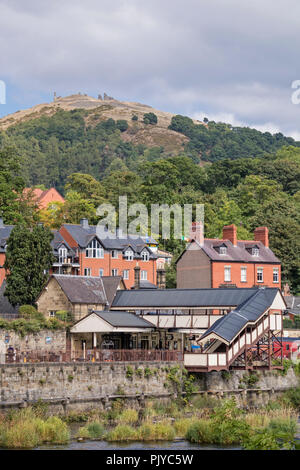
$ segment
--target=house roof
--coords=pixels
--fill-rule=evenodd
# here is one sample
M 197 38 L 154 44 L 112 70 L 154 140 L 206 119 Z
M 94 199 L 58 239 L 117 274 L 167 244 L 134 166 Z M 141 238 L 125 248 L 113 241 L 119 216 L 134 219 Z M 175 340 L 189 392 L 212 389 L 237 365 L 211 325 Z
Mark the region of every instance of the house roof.
M 3 223 L 4 222 L 0 221 L 0 253 L 4 253 L 5 252 L 6 244 L 11 232 L 14 227 L 13 225 L 3 225 Z
M 102 279 L 106 296 L 109 306 L 112 304 L 114 298 L 118 288 L 122 280 L 122 276 L 102 276 Z
M 185 250 L 181 254 L 176 261 L 176 264 L 182 256 L 188 249 L 191 243 L 196 243 L 212 261 L 234 262 L 257 263 L 269 263 L 280 264 L 280 260 L 276 257 L 270 248 L 265 246 L 261 241 L 237 241 L 237 245 L 235 247 L 230 240 L 208 239 L 204 239 L 203 245 L 200 245 L 196 240 L 192 240 Z M 254 256 L 247 250 L 256 246 L 259 248 L 259 256 Z M 214 247 L 226 246 L 227 250 L 227 254 L 220 254 Z
M 285 296 L 284 299 L 287 305 L 287 309 L 289 313 L 300 314 L 300 296 L 296 296 L 288 295 L 290 296 Z
M 97 314 L 101 318 L 110 324 L 115 327 L 120 327 L 149 328 L 153 329 L 154 328 L 153 324 L 132 313 L 121 311 L 94 311 L 93 313 Z
M 255 322 L 272 304 L 279 290 L 271 288 L 267 288 L 265 289 L 258 289 L 247 299 L 240 304 L 239 304 L 237 308 L 226 315 L 219 319 L 201 336 L 201 340 L 203 339 L 212 333 L 214 333 L 230 343 L 245 325 L 250 322 Z
M 138 308 L 142 307 L 149 308 L 171 308 L 222 307 L 234 307 L 239 305 L 258 291 L 258 288 L 209 288 L 205 289 L 143 289 L 118 291 L 112 304 L 112 308 Z M 277 292 L 277 288 L 271 288 L 267 290 Z
M 85 276 L 67 275 L 61 275 L 53 274 L 50 279 L 53 278 L 57 281 L 63 291 L 68 298 L 71 303 L 96 304 L 107 305 L 107 298 L 102 278 L 100 277 Z
M 108 232 L 104 232 L 108 235 L 103 237 L 103 233 L 99 230 L 98 226 L 87 225 L 87 227 L 83 227 L 82 225 L 64 224 L 63 226 L 70 234 L 76 242 L 81 248 L 85 248 L 92 239 L 96 236 L 99 240 L 105 249 L 111 250 L 112 249 L 123 251 L 126 247 L 131 246 L 134 251 L 139 255 L 145 247 L 150 253 L 150 258 L 157 258 L 156 254 L 152 252 L 151 248 L 148 247 L 146 242 L 143 237 L 131 235 L 129 235 L 126 237 L 118 236 L 114 236 Z
M 3 314 L 9 315 L 10 314 L 14 315 L 18 314 L 18 307 L 13 307 L 10 303 L 8 299 L 4 294 L 6 287 L 6 280 L 4 280 L 0 288 L 0 317 L 2 313 Z

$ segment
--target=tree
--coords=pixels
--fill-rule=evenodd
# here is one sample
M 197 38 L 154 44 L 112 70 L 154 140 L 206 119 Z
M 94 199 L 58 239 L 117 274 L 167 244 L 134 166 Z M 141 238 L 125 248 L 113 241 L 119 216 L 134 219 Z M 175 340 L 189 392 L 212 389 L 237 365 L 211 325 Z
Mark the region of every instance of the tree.
M 156 115 L 152 112 L 148 113 L 145 113 L 143 117 L 143 122 L 146 124 L 150 124 L 154 125 L 157 124 L 158 120 Z
M 53 237 L 52 231 L 40 224 L 36 224 L 31 230 L 23 225 L 16 225 L 11 232 L 7 245 L 6 258 L 4 266 L 7 273 L 7 284 L 5 294 L 8 298 L 9 302 L 14 306 L 19 305 L 34 305 L 37 297 L 48 278 L 47 272 L 53 264 L 54 258 L 51 245 L 51 241 Z
M 22 195 L 25 184 L 21 174 L 21 159 L 17 153 L 16 149 L 13 147 L 4 147 L 0 152 L 0 211 L 6 224 L 10 224 L 22 221 L 22 215 L 20 212 L 20 199 Z

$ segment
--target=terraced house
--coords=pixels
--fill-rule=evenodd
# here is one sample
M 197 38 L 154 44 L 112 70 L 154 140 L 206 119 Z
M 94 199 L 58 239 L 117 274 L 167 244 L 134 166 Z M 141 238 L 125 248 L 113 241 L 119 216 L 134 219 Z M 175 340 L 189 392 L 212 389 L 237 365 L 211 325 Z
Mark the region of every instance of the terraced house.
M 139 279 L 140 287 L 152 287 L 156 285 L 157 281 L 156 265 L 157 255 L 150 246 L 157 245 L 156 241 L 150 238 L 146 240 L 142 237 L 130 236 L 132 235 L 125 236 L 119 231 L 116 237 L 100 237 L 97 233 L 97 226 L 93 226 L 89 224 L 87 219 L 82 219 L 80 225 L 64 224 L 55 235 L 54 240 L 52 244 L 56 258 L 56 262 L 53 266 L 53 273 L 58 274 L 69 274 L 89 276 L 122 276 L 127 289 L 134 287 L 135 281 L 135 275 L 134 268 L 138 265 L 140 274 Z
M 177 260 L 177 288 L 209 288 L 230 287 L 247 288 L 256 287 L 272 287 L 281 288 L 281 263 L 269 246 L 268 227 L 257 227 L 254 232 L 254 240 L 237 240 L 237 229 L 235 225 L 223 226 L 223 239 L 212 239 L 204 238 L 202 223 L 194 223 L 190 238 L 190 242 Z

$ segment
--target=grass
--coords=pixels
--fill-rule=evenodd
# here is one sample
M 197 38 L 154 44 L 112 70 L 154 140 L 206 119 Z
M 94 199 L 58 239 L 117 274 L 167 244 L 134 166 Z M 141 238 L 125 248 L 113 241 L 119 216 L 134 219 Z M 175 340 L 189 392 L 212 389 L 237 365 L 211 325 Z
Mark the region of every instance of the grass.
M 67 424 L 63 422 L 60 418 L 53 416 L 43 420 L 31 407 L 20 411 L 14 411 L 5 419 L 1 419 L 0 426 L 0 446 L 2 447 L 16 449 L 30 449 L 45 443 L 58 444 L 66 444 L 70 438 L 70 433 Z
M 132 425 L 138 422 L 138 412 L 137 410 L 128 408 L 129 409 L 124 409 L 117 419 L 117 422 L 120 424 L 127 424 Z
M 87 439 L 96 439 L 103 438 L 105 431 L 104 427 L 102 423 L 98 421 L 93 421 L 80 428 L 78 432 L 77 437 L 79 437 Z

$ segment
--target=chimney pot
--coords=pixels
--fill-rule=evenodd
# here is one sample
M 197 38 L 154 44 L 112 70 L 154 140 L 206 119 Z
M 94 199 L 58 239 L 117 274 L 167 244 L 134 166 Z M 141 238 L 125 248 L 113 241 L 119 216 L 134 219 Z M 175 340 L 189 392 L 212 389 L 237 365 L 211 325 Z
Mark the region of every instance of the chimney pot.
M 82 228 L 86 229 L 90 228 L 89 227 L 88 219 L 87 218 L 84 218 L 80 219 L 80 224 L 82 227 Z

